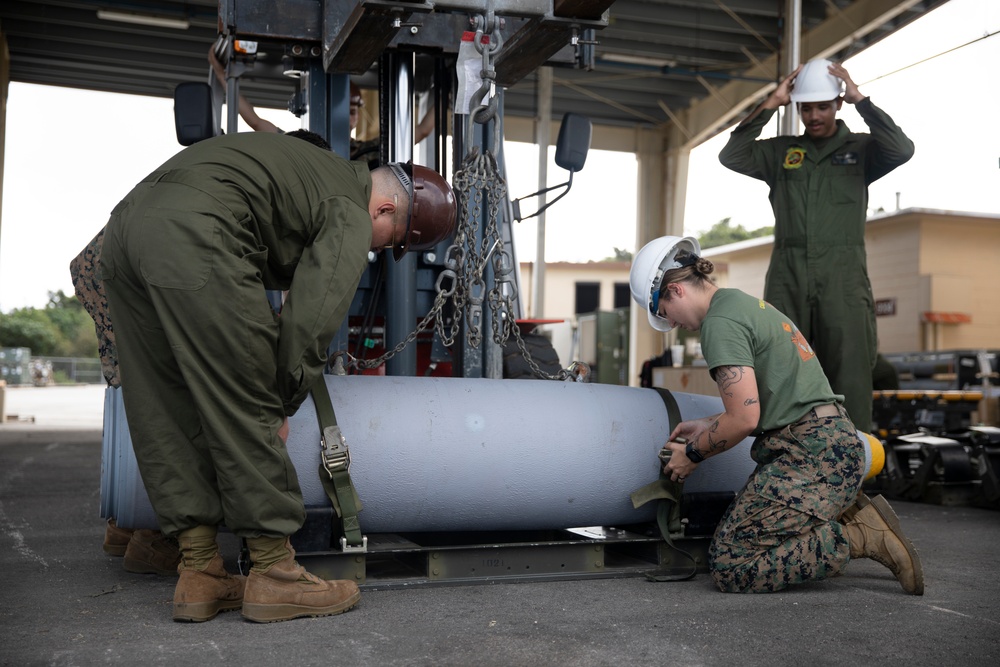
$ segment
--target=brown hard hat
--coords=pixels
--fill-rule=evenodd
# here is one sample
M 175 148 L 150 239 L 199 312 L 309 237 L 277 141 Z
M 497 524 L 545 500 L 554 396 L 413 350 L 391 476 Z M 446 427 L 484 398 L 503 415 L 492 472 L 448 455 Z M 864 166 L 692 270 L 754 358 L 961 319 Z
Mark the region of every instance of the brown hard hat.
M 420 165 L 393 163 L 388 166 L 410 194 L 410 204 L 405 236 L 400 243 L 393 245 L 393 257 L 397 262 L 408 250 L 423 250 L 431 248 L 452 235 L 455 227 L 457 212 L 457 202 L 452 188 L 442 176 L 435 171 Z
M 364 106 L 361 90 L 359 86 L 353 82 L 350 82 L 350 89 L 349 104 L 352 106 Z

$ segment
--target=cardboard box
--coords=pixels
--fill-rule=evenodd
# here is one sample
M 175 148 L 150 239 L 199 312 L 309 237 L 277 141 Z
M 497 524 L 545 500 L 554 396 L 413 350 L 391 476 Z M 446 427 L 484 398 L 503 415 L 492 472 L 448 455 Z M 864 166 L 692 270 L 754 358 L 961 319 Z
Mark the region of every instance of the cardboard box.
M 707 366 L 686 366 L 684 367 L 659 367 L 653 368 L 653 385 L 674 392 L 704 395 L 718 397 L 719 393 L 717 385 L 710 375 Z

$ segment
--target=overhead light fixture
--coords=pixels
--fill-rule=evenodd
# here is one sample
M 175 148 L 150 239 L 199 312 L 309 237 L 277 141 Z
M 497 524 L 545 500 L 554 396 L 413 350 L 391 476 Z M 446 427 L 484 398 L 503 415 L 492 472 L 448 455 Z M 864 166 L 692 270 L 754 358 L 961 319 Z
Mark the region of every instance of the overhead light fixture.
M 641 65 L 662 68 L 671 68 L 676 67 L 678 63 L 674 60 L 638 55 L 614 53 L 604 53 L 599 56 L 602 60 L 627 64 Z
M 186 30 L 191 26 L 187 19 L 182 19 L 126 12 L 106 10 L 97 10 L 97 17 L 102 20 L 114 21 L 148 26 Z

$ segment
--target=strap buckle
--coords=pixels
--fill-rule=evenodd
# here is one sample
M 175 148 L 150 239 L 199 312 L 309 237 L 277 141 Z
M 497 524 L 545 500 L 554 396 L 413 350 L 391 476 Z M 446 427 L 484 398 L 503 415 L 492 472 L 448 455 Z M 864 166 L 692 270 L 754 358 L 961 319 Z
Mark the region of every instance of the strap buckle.
M 348 471 L 351 463 L 349 450 L 346 439 L 338 425 L 324 427 L 320 440 L 321 448 L 321 462 L 328 475 L 332 478 L 335 473 Z
M 367 553 L 367 536 L 362 536 L 362 541 L 360 545 L 351 545 L 347 543 L 346 537 L 341 536 L 340 541 L 341 551 L 345 553 Z

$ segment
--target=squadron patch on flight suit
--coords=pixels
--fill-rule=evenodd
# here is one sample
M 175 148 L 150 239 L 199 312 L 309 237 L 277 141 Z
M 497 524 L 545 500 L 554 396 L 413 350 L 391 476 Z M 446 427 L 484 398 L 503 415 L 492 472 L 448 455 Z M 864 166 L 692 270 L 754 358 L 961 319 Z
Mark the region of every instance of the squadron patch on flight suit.
M 804 148 L 794 146 L 788 148 L 786 154 L 783 166 L 784 169 L 797 169 L 801 167 L 804 160 L 805 150 Z

